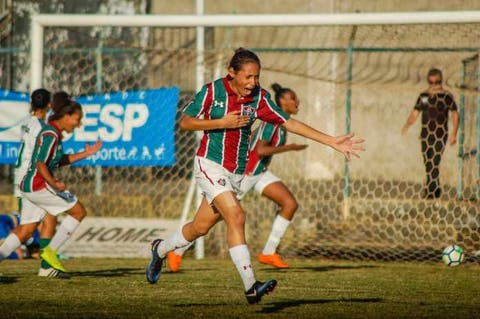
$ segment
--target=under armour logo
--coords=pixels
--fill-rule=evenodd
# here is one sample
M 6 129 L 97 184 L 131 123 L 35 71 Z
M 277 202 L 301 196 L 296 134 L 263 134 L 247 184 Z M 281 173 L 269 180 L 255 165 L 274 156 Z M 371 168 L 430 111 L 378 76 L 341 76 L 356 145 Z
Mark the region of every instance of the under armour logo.
M 214 105 L 215 107 L 219 107 L 223 108 L 224 107 L 224 103 L 225 102 L 221 101 L 214 100 Z
M 252 269 L 252 265 L 250 264 L 251 265 L 247 265 L 243 266 L 244 271 L 245 270 L 250 269 Z
M 421 97 L 421 101 L 423 104 L 427 104 L 428 102 L 428 97 L 424 96 Z

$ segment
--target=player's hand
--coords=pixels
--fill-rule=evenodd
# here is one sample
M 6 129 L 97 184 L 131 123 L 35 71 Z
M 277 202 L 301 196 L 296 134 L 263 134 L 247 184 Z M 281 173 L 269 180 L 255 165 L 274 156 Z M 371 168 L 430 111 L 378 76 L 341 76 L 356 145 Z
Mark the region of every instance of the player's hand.
M 249 116 L 241 115 L 241 111 L 232 111 L 225 115 L 222 119 L 224 124 L 223 127 L 227 129 L 230 128 L 238 128 L 246 126 L 249 122 L 250 121 L 250 117 Z
M 455 145 L 457 141 L 457 139 L 456 135 L 451 135 L 449 138 L 449 144 L 451 145 Z
M 103 143 L 101 140 L 97 140 L 95 144 L 91 145 L 87 144 L 85 144 L 85 151 L 88 156 L 95 154 L 98 150 L 102 147 Z
M 408 130 L 408 126 L 403 126 L 401 130 L 401 134 L 402 136 L 406 135 L 406 134 Z
M 305 144 L 301 144 L 291 143 L 292 144 L 288 144 L 287 146 L 289 150 L 297 151 L 306 149 L 309 146 Z
M 65 191 L 66 189 L 67 188 L 65 183 L 61 182 L 56 180 L 53 184 L 52 186 L 51 184 L 52 187 L 59 191 Z
M 360 157 L 358 153 L 361 151 L 365 151 L 364 147 L 361 145 L 364 141 L 362 138 L 353 139 L 355 133 L 351 133 L 346 135 L 335 137 L 332 146 L 334 149 L 340 152 L 345 156 L 347 160 L 350 160 L 352 154 L 358 158 Z

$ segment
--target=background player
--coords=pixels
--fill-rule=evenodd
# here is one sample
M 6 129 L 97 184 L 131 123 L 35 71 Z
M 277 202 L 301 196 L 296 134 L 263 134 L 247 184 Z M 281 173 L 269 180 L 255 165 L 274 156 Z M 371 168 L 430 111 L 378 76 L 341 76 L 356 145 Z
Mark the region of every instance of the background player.
M 83 159 L 97 152 L 102 144 L 100 140 L 92 146 L 86 145 L 83 152 L 68 155 L 63 154 L 62 143 L 62 131 L 70 133 L 81 124 L 82 113 L 81 105 L 72 101 L 64 105 L 54 106 L 53 113 L 49 119 L 49 124 L 43 128 L 37 137 L 30 166 L 20 186 L 23 200 L 23 212 L 21 224 L 15 228 L 0 247 L 0 260 L 5 258 L 31 236 L 38 224 L 48 212 L 55 215 L 68 211 L 69 215 L 67 215 L 53 237 L 50 243 L 41 253 L 41 257 L 57 270 L 64 272 L 65 270 L 58 260 L 56 250 L 70 237 L 86 214 L 85 209 L 73 194 L 67 191 L 66 184 L 53 177 L 52 173 L 57 167 L 70 164 Z
M 452 94 L 444 89 L 442 85 L 443 78 L 442 73 L 439 69 L 432 68 L 428 71 L 427 78 L 429 88 L 420 94 L 414 107 L 402 129 L 402 135 L 406 134 L 407 130 L 415 121 L 420 113 L 422 113 L 422 126 L 420 135 L 421 141 L 421 147 L 426 174 L 426 180 L 425 197 L 429 199 L 439 198 L 441 194 L 441 190 L 439 178 L 440 173 L 439 171 L 441 159 L 448 139 L 448 118 L 449 110 L 451 113 L 453 126 L 449 141 L 450 145 L 455 145 L 457 138 L 457 132 L 459 124 L 459 116 L 457 111 L 457 107 Z
M 258 303 L 264 294 L 271 292 L 276 286 L 275 279 L 264 282 L 256 281 L 245 239 L 245 214 L 236 196 L 245 172 L 251 126 L 256 118 L 274 124 L 283 124 L 287 130 L 332 147 L 350 159 L 351 154 L 358 156 L 357 152 L 362 149 L 360 140 L 352 140 L 353 134 L 337 137 L 333 137 L 320 132 L 299 121 L 292 119 L 271 101 L 269 93 L 259 86 L 260 61 L 254 52 L 241 48 L 236 51 L 229 64 L 227 77 L 205 85 L 192 102 L 184 110 L 184 114 L 180 122 L 180 127 L 185 130 L 203 130 L 204 134 L 197 151 L 194 171 L 198 185 L 202 189 L 204 197 L 193 221 L 185 225 L 169 238 L 165 240 L 158 239 L 153 241 L 151 250 L 152 256 L 147 269 L 147 278 L 150 283 L 156 283 L 160 275 L 163 261 L 169 251 L 188 245 L 197 238 L 204 235 L 219 221 L 224 219 L 227 229 L 227 239 L 230 254 L 245 287 L 245 295 L 249 303 Z

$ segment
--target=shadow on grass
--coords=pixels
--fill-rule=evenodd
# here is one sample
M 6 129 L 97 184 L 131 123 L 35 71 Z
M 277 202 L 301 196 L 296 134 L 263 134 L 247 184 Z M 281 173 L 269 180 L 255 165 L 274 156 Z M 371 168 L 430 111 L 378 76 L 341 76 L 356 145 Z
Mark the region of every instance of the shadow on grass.
M 144 269 L 136 268 L 116 268 L 112 269 L 106 269 L 90 271 L 69 272 L 68 274 L 72 276 L 73 277 L 122 277 L 130 275 L 135 275 L 142 274 L 146 273 Z
M 19 277 L 6 277 L 0 276 L 0 285 L 7 284 L 12 284 L 17 282 L 17 278 Z
M 371 265 L 329 265 L 325 266 L 317 266 L 295 267 L 291 267 L 287 269 L 281 269 L 273 268 L 263 269 L 263 271 L 270 272 L 286 271 L 287 272 L 295 272 L 314 271 L 321 272 L 337 270 L 360 269 L 376 268 L 379 266 Z
M 276 312 L 281 311 L 288 308 L 301 306 L 304 305 L 312 305 L 319 304 L 338 303 L 340 302 L 345 303 L 378 303 L 383 302 L 383 298 L 342 298 L 340 299 L 326 299 L 304 300 L 298 300 L 282 301 L 265 304 L 262 309 L 257 312 L 262 313 L 272 313 Z

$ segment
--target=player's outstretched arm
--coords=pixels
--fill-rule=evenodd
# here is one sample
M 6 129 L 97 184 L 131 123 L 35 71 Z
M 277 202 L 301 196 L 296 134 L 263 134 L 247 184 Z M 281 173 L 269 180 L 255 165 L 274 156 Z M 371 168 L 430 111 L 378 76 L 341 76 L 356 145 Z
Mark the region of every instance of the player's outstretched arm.
M 201 119 L 184 114 L 180 120 L 179 125 L 182 130 L 195 131 L 200 130 L 204 131 L 208 130 L 225 129 L 230 129 L 242 127 L 248 124 L 250 120 L 249 116 L 242 116 L 240 111 L 234 111 L 230 112 L 223 117 L 219 119 Z
M 284 127 L 290 132 L 306 137 L 320 143 L 327 145 L 340 152 L 350 161 L 352 155 L 359 157 L 359 152 L 365 150 L 361 144 L 365 141 L 361 138 L 353 139 L 354 134 L 353 133 L 341 136 L 335 137 L 328 135 L 317 130 L 300 121 L 290 118 L 284 123 Z
M 454 110 L 452 112 L 451 110 L 452 128 L 451 133 L 448 135 L 450 135 L 449 140 L 450 145 L 454 145 L 456 143 L 457 139 L 457 135 L 459 124 L 459 115 L 458 111 Z
M 84 159 L 94 154 L 99 151 L 103 144 L 102 140 L 97 140 L 95 144 L 91 145 L 85 143 L 85 147 L 84 151 L 78 153 L 65 155 L 62 158 L 60 162 L 60 166 L 68 165 Z

